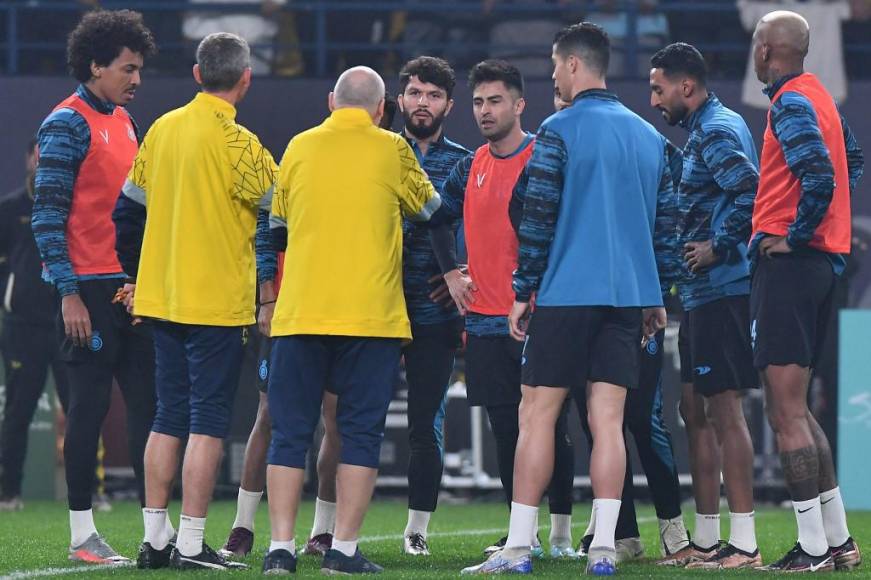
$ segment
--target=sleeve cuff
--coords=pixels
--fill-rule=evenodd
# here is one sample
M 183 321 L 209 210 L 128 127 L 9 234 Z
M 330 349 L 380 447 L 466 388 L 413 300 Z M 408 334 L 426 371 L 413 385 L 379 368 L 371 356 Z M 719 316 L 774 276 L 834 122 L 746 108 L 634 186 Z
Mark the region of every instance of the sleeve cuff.
M 55 281 L 55 286 L 60 296 L 63 297 L 68 295 L 77 294 L 79 293 L 79 287 L 77 279 L 65 279 Z

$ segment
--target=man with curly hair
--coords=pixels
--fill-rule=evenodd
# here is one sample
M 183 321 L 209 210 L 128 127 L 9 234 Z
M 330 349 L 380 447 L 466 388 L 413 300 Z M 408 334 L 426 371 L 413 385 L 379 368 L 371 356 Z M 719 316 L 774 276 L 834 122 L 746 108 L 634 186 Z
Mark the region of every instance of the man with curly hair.
M 73 94 L 61 102 L 43 122 L 38 133 L 40 159 L 36 174 L 32 227 L 44 266 L 44 278 L 54 285 L 60 298 L 59 332 L 62 338 L 61 353 L 68 371 L 70 396 L 64 444 L 64 452 L 71 532 L 69 559 L 96 564 L 124 562 L 96 530 L 92 510 L 93 477 L 101 426 L 109 408 L 113 379 L 117 380 L 126 400 L 129 450 L 140 493 L 143 500 L 143 452 L 155 409 L 153 344 L 148 327 L 135 325 L 123 306 L 112 301 L 126 276 L 115 252 L 115 231 L 111 215 L 121 188 L 138 149 L 137 126 L 124 107 L 135 97 L 144 58 L 156 53 L 154 39 L 139 13 L 122 10 L 92 12 L 84 16 L 68 38 L 68 63 L 71 73 L 81 83 Z

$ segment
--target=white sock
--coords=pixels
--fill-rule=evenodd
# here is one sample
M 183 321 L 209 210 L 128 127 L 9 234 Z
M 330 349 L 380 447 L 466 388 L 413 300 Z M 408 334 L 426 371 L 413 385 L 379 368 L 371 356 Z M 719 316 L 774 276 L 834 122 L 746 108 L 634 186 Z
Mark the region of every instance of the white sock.
M 426 539 L 427 535 L 428 525 L 433 512 L 409 509 L 407 525 L 404 532 L 404 536 L 408 537 L 413 534 L 420 534 Z
M 745 552 L 752 553 L 757 550 L 757 541 L 755 531 L 755 512 L 743 513 L 736 513 L 730 512 L 730 534 L 729 543 L 733 546 Z
M 838 547 L 842 545 L 849 539 L 850 535 L 847 525 L 846 514 L 845 509 L 839 487 L 835 487 L 834 489 L 820 493 L 820 500 L 824 525 L 827 541 L 830 547 Z
M 697 546 L 704 549 L 708 549 L 718 544 L 720 540 L 720 514 L 705 514 L 695 513 L 695 527 L 693 537 L 693 543 Z
M 238 492 L 237 503 L 237 510 L 235 519 L 232 528 L 241 527 L 253 532 L 254 530 L 254 520 L 258 506 L 262 496 L 263 492 L 252 492 L 244 490 L 240 487 Z
M 271 540 L 269 550 L 269 553 L 280 549 L 287 550 L 291 555 L 295 555 L 296 551 L 295 539 L 292 539 L 288 541 L 279 541 Z
M 798 528 L 798 540 L 805 552 L 813 556 L 820 556 L 826 553 L 828 548 L 822 514 L 820 498 L 816 497 L 810 500 L 793 502 Z
M 549 539 L 550 545 L 563 547 L 568 546 L 572 546 L 571 522 L 572 518 L 571 514 L 551 514 L 551 527 Z
M 171 522 L 170 517 L 167 510 L 165 521 L 165 532 L 168 538 L 173 539 L 176 535 L 176 531 Z
M 313 526 L 310 537 L 314 537 L 321 534 L 326 533 L 333 534 L 335 529 L 336 503 L 322 500 L 318 497 L 316 500 Z
M 615 499 L 594 499 L 593 505 L 593 509 L 595 513 L 596 525 L 593 539 L 590 547 L 603 547 L 611 549 L 615 549 L 615 533 L 617 521 L 621 504 L 621 500 Z
M 169 521 L 168 514 L 166 509 L 152 508 L 142 508 L 144 527 L 144 537 L 143 542 L 148 542 L 155 550 L 161 550 L 165 548 L 174 533 L 170 524 L 168 529 L 167 525 Z
M 338 551 L 347 556 L 352 557 L 355 555 L 357 548 L 358 540 L 346 541 L 342 541 L 334 538 L 332 542 L 332 549 L 338 550 Z
M 69 517 L 71 536 L 71 546 L 76 547 L 82 544 L 93 534 L 97 532 L 94 521 L 92 508 L 87 510 L 69 510 Z
M 176 546 L 179 552 L 183 556 L 192 557 L 201 553 L 203 549 L 204 527 L 205 529 L 206 518 L 202 518 L 192 517 L 181 514 Z
M 530 541 L 535 531 L 535 527 L 538 510 L 538 506 L 529 506 L 512 501 L 508 537 L 505 548 L 524 548 L 528 550 L 530 546 Z
M 595 510 L 591 509 L 590 519 L 588 523 L 587 527 L 582 537 L 590 536 L 594 535 L 595 531 Z

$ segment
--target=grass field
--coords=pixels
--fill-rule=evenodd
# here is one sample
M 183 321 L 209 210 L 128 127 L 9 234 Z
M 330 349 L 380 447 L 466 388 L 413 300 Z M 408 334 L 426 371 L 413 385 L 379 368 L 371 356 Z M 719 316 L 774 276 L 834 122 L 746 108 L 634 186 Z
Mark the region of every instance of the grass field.
M 479 503 L 440 506 L 430 526 L 430 546 L 434 555 L 429 558 L 410 558 L 401 554 L 401 534 L 404 528 L 406 512 L 404 501 L 378 501 L 370 510 L 362 533 L 361 548 L 369 558 L 385 567 L 387 578 L 439 578 L 458 575 L 461 568 L 481 561 L 481 549 L 504 534 L 507 524 L 506 511 L 500 504 Z M 0 579 L 46 577 L 61 575 L 72 578 L 167 578 L 179 574 L 169 571 L 140 571 L 133 569 L 104 570 L 83 567 L 67 561 L 68 525 L 66 508 L 61 502 L 28 502 L 24 512 L 0 514 Z M 142 536 L 142 520 L 138 504 L 117 502 L 112 513 L 96 515 L 98 526 L 117 550 L 125 555 L 134 556 Z M 757 531 L 763 557 L 766 563 L 782 556 L 796 541 L 792 510 L 763 508 L 757 511 Z M 264 502 L 257 513 L 255 550 L 247 560 L 252 569 L 242 572 L 194 572 L 193 576 L 259 577 L 263 551 L 268 544 L 268 518 Z M 224 541 L 234 518 L 235 501 L 212 504 L 206 532 L 208 543 L 217 549 Z M 671 578 L 676 577 L 709 576 L 713 573 L 656 568 L 650 559 L 620 566 L 621 576 Z M 579 561 L 535 561 L 536 577 L 551 578 L 582 575 L 583 569 Z M 654 514 L 648 506 L 639 510 L 642 535 L 648 557 L 658 557 L 658 529 Z M 862 547 L 871 550 L 871 512 L 853 512 L 849 519 L 851 531 Z M 589 512 L 589 505 L 575 504 L 575 542 L 583 531 Z M 298 538 L 307 538 L 314 505 L 309 502 L 301 510 Z M 305 577 L 319 574 L 319 558 L 301 557 L 298 574 Z M 838 573 L 838 577 L 871 578 L 871 564 L 866 564 L 852 573 Z M 749 571 L 725 574 L 721 577 L 759 577 L 764 573 Z M 723 513 L 723 534 L 728 535 L 728 513 Z M 171 512 L 177 522 L 178 505 L 172 505 Z M 546 544 L 548 529 L 543 525 L 541 535 Z M 548 522 L 545 508 L 542 513 L 542 523 Z M 687 510 L 686 520 L 691 523 L 691 512 Z

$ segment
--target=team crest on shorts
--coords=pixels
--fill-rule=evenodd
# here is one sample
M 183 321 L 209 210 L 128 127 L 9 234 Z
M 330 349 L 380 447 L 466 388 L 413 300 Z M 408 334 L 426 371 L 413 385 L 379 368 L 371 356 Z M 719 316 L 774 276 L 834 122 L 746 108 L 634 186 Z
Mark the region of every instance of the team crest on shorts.
M 258 373 L 260 380 L 265 381 L 268 376 L 268 362 L 264 358 L 260 364 Z
M 98 331 L 94 331 L 92 335 L 88 342 L 88 349 L 94 352 L 100 351 L 103 347 L 104 343 Z
M 659 347 L 657 340 L 654 338 L 650 338 L 645 348 L 647 353 L 652 356 L 656 355 L 658 353 Z

